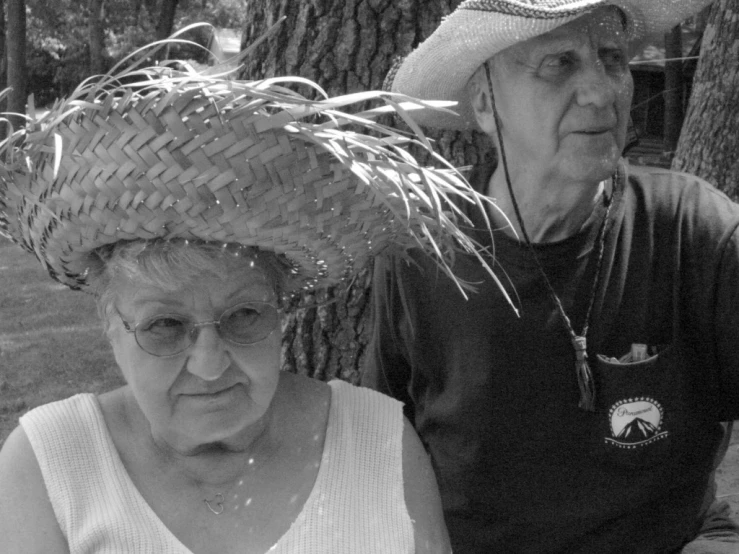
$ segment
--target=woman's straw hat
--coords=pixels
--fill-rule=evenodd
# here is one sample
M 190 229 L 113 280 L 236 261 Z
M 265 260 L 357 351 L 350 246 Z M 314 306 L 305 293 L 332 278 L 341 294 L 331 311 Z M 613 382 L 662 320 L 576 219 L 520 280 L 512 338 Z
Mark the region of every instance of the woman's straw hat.
M 74 289 L 85 288 L 93 250 L 116 241 L 142 239 L 191 239 L 248 245 L 285 255 L 306 287 L 333 283 L 352 276 L 373 256 L 390 250 L 396 253 L 418 246 L 434 255 L 443 271 L 449 272 L 450 258 L 458 249 L 478 254 L 475 244 L 456 227 L 461 214 L 451 201 L 484 202 L 454 170 L 423 168 L 402 148 L 411 140 L 430 146 L 422 136 L 410 138 L 371 120 L 372 116 L 389 111 L 389 106 L 348 116 L 341 107 L 383 97 L 393 104 L 401 97 L 386 93 L 369 93 L 311 101 L 287 88 L 289 82 L 320 88 L 300 78 L 259 81 L 242 81 L 185 70 L 152 67 L 128 70 L 83 85 L 41 117 L 32 112 L 26 126 L 0 145 L 0 231 L 36 256 L 54 279 Z M 372 135 L 346 129 L 346 123 L 371 131 Z
M 550 31 L 602 6 L 612 5 L 621 8 L 627 17 L 627 30 L 633 53 L 641 42 L 648 36 L 664 32 L 708 5 L 711 0 L 464 0 L 423 43 L 392 69 L 386 80 L 386 86 L 390 90 L 425 100 L 457 101 L 457 106 L 452 108 L 458 115 L 445 111 L 420 110 L 412 114 L 413 119 L 421 125 L 437 128 L 463 130 L 476 128 L 475 118 L 466 93 L 466 84 L 477 69 L 495 54 L 513 45 Z

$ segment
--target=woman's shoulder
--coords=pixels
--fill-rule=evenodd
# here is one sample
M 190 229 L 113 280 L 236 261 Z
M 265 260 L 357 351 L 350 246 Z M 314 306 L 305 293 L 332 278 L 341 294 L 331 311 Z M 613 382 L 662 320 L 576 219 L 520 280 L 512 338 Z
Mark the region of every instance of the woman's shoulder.
M 352 406 L 359 404 L 359 405 L 372 408 L 385 408 L 396 407 L 402 410 L 402 403 L 399 401 L 387 395 L 372 389 L 366 387 L 354 385 L 348 382 L 337 379 L 327 382 L 332 392 L 332 396 L 343 403 Z
M 92 393 L 78 393 L 68 397 L 42 404 L 31 409 L 20 418 L 21 422 L 30 418 L 56 416 L 61 413 L 75 412 L 81 409 L 83 410 L 89 407 L 93 407 L 97 403 L 96 396 Z
M 331 394 L 331 390 L 327 383 L 315 378 L 308 377 L 290 372 L 281 372 L 280 379 L 279 394 L 296 408 L 307 407 L 320 403 L 330 401 Z
M 299 426 L 307 422 L 323 422 L 327 427 L 330 421 L 341 422 L 341 427 L 346 430 L 369 427 L 379 430 L 383 429 L 397 431 L 402 427 L 402 403 L 388 396 L 368 388 L 355 385 L 339 379 L 323 382 L 316 379 L 294 374 L 286 374 L 281 377 L 283 381 L 282 405 L 292 416 L 293 424 Z
M 29 439 L 23 427 L 19 425 L 8 437 L 0 450 L 0 534 L 3 538 L 5 553 L 24 552 L 64 552 L 68 550 L 49 499 L 42 474 Z
M 80 393 L 73 396 L 41 405 L 30 410 L 18 419 L 32 445 L 56 443 L 62 436 L 66 440 L 71 440 L 75 437 L 84 435 L 84 430 L 99 426 L 102 421 L 98 403 L 95 395 L 91 393 Z
M 386 395 L 371 389 L 355 385 L 337 379 L 328 382 L 332 392 L 331 399 L 331 420 L 336 422 L 341 432 L 370 442 L 378 440 L 382 442 L 390 440 L 399 446 L 403 425 L 402 403 Z M 397 441 L 390 438 L 394 437 Z
M 282 426 L 282 432 L 287 436 L 291 436 L 293 440 L 302 440 L 301 437 L 316 436 L 324 437 L 332 400 L 331 390 L 326 383 L 313 378 L 284 371 L 280 376 L 280 383 L 277 394 L 273 400 L 278 416 L 277 420 Z

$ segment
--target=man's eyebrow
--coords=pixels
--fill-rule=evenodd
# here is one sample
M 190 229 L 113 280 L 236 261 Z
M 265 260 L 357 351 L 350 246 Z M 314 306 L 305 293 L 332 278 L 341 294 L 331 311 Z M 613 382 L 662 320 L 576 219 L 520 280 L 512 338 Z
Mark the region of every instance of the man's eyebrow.
M 563 38 L 561 39 L 555 39 L 540 43 L 534 43 L 528 52 L 528 57 L 531 58 L 542 57 L 548 55 L 563 53 L 576 49 L 578 45 L 578 41 L 576 41 L 571 38 Z

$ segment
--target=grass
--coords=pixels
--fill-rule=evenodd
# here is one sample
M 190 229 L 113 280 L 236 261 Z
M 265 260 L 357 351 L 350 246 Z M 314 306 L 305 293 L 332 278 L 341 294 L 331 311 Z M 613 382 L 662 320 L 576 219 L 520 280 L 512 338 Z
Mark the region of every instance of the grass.
M 81 392 L 101 392 L 120 386 L 122 382 L 110 348 L 101 330 L 93 299 L 88 295 L 70 290 L 50 279 L 35 258 L 0 237 L 0 445 L 17 423 L 18 417 L 35 406 Z

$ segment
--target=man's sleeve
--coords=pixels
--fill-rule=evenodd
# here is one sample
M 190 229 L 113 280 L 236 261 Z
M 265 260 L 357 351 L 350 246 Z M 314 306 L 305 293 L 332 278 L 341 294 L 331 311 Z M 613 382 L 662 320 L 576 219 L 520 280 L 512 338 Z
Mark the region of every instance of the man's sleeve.
M 401 261 L 379 257 L 375 261 L 372 285 L 372 303 L 371 334 L 361 378 L 361 384 L 395 398 L 404 403 L 404 412 L 410 421 L 414 421 L 414 404 L 410 394 L 411 370 L 407 346 L 400 328 L 407 323 L 407 307 L 404 307 L 398 284 Z
M 739 550 L 739 525 L 732 519 L 730 506 L 725 502 L 715 502 L 711 507 L 696 538 L 681 549 L 681 554 L 737 554 Z
M 719 351 L 719 373 L 718 377 L 719 389 L 715 398 L 716 403 L 720 410 L 720 419 L 726 421 L 739 419 L 739 229 L 734 229 L 723 250 L 718 273 L 715 322 L 717 335 L 717 343 Z

